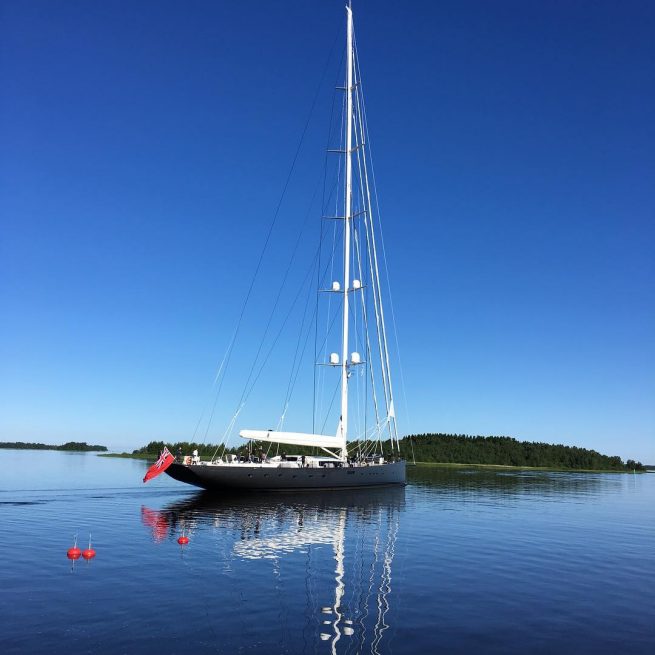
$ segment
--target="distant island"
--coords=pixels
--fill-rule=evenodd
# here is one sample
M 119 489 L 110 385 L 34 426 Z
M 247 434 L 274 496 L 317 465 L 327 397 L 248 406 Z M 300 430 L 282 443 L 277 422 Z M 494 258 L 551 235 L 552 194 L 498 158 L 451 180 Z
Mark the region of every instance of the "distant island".
M 564 470 L 611 471 L 617 472 L 634 471 L 644 472 L 647 468 L 640 462 L 629 459 L 625 462 L 618 456 L 603 455 L 594 450 L 564 445 L 522 441 L 507 436 L 474 436 L 436 433 L 405 436 L 400 441 L 400 455 L 409 462 L 440 464 L 529 468 L 540 468 Z M 248 452 L 248 443 L 235 448 L 226 448 L 213 444 L 202 444 L 190 442 L 174 442 L 153 441 L 129 454 L 124 452 L 121 456 L 148 459 L 156 458 L 166 445 L 173 454 L 179 453 L 188 454 L 197 449 L 201 458 L 207 459 L 225 453 L 243 454 Z M 293 452 L 299 454 L 313 454 L 315 449 L 304 447 L 292 447 Z M 382 443 L 383 451 L 389 456 L 394 456 L 389 441 Z M 358 449 L 358 441 L 348 443 L 349 452 L 354 455 Z
M 0 442 L 0 448 L 9 449 L 44 450 L 68 451 L 81 452 L 105 452 L 108 450 L 106 446 L 98 445 L 89 445 L 85 442 L 68 442 L 62 445 L 53 445 L 38 443 L 14 442 Z

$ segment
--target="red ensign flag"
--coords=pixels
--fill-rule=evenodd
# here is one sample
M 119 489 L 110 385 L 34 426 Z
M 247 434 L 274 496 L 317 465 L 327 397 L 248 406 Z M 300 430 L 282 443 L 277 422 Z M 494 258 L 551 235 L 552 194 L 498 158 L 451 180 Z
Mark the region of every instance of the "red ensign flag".
M 163 451 L 156 463 L 151 466 L 147 471 L 143 481 L 144 483 L 163 472 L 175 461 L 175 458 L 168 450 L 165 446 Z

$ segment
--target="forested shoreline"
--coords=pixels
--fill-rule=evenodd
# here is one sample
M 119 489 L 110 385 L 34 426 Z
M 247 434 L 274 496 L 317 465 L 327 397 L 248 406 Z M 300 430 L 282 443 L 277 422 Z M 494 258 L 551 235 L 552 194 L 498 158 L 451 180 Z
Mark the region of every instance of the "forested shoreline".
M 641 463 L 630 459 L 625 462 L 618 456 L 608 456 L 589 449 L 559 444 L 521 441 L 510 437 L 500 436 L 473 436 L 436 433 L 407 436 L 401 440 L 401 453 L 409 459 L 413 451 L 416 461 L 467 464 L 479 464 L 555 468 L 578 470 L 584 469 L 620 471 L 629 470 L 646 470 Z
M 105 452 L 108 450 L 106 446 L 100 445 L 89 445 L 85 442 L 70 442 L 60 445 L 54 445 L 38 443 L 18 442 L 0 442 L 0 448 L 5 449 L 47 450 L 85 452 Z
M 630 459 L 625 462 L 618 456 L 608 456 L 589 449 L 563 445 L 523 441 L 503 436 L 475 436 L 438 433 L 405 436 L 400 441 L 400 454 L 405 460 L 421 463 L 488 465 L 563 469 L 570 470 L 644 471 L 645 467 L 639 462 Z M 156 457 L 166 446 L 175 455 L 178 451 L 188 455 L 197 448 L 201 458 L 205 459 L 226 453 L 244 454 L 248 451 L 249 445 L 245 444 L 235 448 L 225 448 L 219 445 L 188 442 L 171 442 L 155 441 L 133 451 L 132 455 Z M 270 454 L 275 454 L 277 449 L 280 453 L 286 448 L 289 453 L 306 454 L 319 453 L 316 449 L 301 447 L 274 446 Z M 382 445 L 383 452 L 390 456 L 396 454 L 386 440 Z M 360 445 L 356 442 L 349 442 L 349 453 L 356 456 Z M 254 451 L 259 452 L 261 445 L 253 444 Z M 265 443 L 264 450 L 269 447 Z

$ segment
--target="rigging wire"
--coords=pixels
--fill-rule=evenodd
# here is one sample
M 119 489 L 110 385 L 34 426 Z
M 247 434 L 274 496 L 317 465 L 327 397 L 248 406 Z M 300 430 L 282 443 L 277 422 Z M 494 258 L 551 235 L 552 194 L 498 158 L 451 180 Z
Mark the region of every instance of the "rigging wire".
M 387 414 L 390 415 L 391 397 L 388 364 L 384 357 L 385 349 L 384 329 L 382 307 L 382 301 L 379 283 L 379 276 L 375 246 L 375 240 L 372 211 L 370 205 L 370 194 L 364 189 L 368 187 L 366 171 L 366 160 L 358 151 L 357 156 L 358 169 L 359 173 L 360 193 L 366 197 L 368 211 L 364 216 L 365 233 L 374 309 L 378 351 L 379 355 L 383 395 Z M 359 98 L 357 97 L 356 105 L 359 110 Z M 362 134 L 360 141 L 364 141 Z M 392 443 L 393 445 L 393 436 L 391 432 Z M 382 439 L 380 434 L 377 439 Z M 358 114 L 358 119 L 362 117 Z M 356 127 L 361 128 L 361 124 Z
M 331 202 L 333 192 L 335 206 L 334 213 L 335 217 L 339 215 L 339 195 L 336 191 L 340 183 L 342 172 L 342 159 L 338 157 L 337 164 L 337 172 L 335 181 L 325 207 Z M 322 346 L 323 354 L 322 358 L 324 361 L 327 357 L 327 337 L 332 326 L 330 323 L 330 312 L 332 305 L 332 298 L 329 294 L 325 319 L 326 323 L 326 336 Z M 341 114 L 339 136 L 339 144 L 341 150 L 345 141 L 346 100 L 344 95 L 341 104 Z M 337 233 L 337 222 L 335 221 L 333 227 L 332 248 L 330 258 L 330 280 L 334 279 L 334 270 L 335 256 L 337 241 L 336 237 Z M 319 376 L 319 383 L 318 396 L 319 400 L 318 413 L 321 416 L 323 407 L 323 391 L 325 387 L 326 379 L 326 372 L 322 371 Z M 327 171 L 327 162 L 328 148 L 326 151 L 325 166 Z M 340 67 L 343 61 L 346 52 L 343 52 Z M 340 229 L 345 230 L 342 224 Z M 315 360 L 315 366 L 319 363 Z M 336 75 L 338 80 L 339 74 Z
M 381 329 L 383 337 L 384 355 L 389 391 L 389 400 L 391 413 L 393 432 L 391 442 L 393 446 L 394 436 L 398 448 L 398 437 L 392 390 L 388 346 L 382 301 L 377 259 L 377 252 L 375 240 L 375 233 L 371 227 L 372 242 L 376 273 L 374 284 L 377 286 L 380 307 Z M 358 93 L 356 94 L 358 106 L 359 125 L 362 136 L 361 140 L 369 144 L 369 136 L 365 105 L 362 91 L 361 74 L 359 67 L 359 57 L 356 57 L 356 64 L 360 85 Z M 368 205 L 371 210 L 371 226 L 373 218 L 371 197 L 368 182 L 368 176 L 366 158 L 363 158 L 363 165 L 365 176 Z M 377 219 L 379 227 L 380 238 L 383 244 L 382 227 L 379 212 L 379 205 L 377 197 L 377 188 L 373 176 L 373 184 L 376 201 Z M 383 249 L 383 255 L 387 280 L 387 289 L 389 298 L 391 298 L 391 292 L 386 258 L 386 254 Z M 373 172 L 373 165 L 372 150 L 369 146 L 368 154 L 372 172 Z
M 241 308 L 232 338 L 229 343 L 215 377 L 215 382 L 222 372 L 223 374 L 219 382 L 203 441 L 206 441 L 207 437 L 215 411 L 237 337 L 240 331 L 244 315 L 256 281 L 276 223 L 300 153 L 308 128 L 314 113 L 317 102 L 340 32 L 338 30 L 321 73 L 320 79 L 313 97 L 309 112 L 299 139 L 285 183 L 270 224 L 245 298 Z M 196 427 L 194 438 L 197 431 Z M 202 420 L 202 415 L 199 424 Z
M 374 200 L 375 198 L 375 203 L 377 219 L 380 226 L 380 237 L 386 281 L 386 285 L 391 313 L 397 362 L 400 376 L 401 388 L 405 413 L 405 419 L 408 425 L 409 433 L 412 434 L 411 421 L 407 399 L 406 386 L 399 342 L 397 325 L 389 274 L 385 243 L 379 202 L 373 157 L 373 151 L 369 133 L 365 99 L 363 93 L 363 82 L 361 82 L 361 74 L 359 74 L 361 93 L 362 114 L 366 141 L 368 145 Z M 415 459 L 413 439 L 410 437 L 410 442 L 414 464 L 416 463 Z M 356 61 L 359 71 L 359 57 L 356 57 Z M 355 41 L 355 51 L 357 48 Z
M 321 205 L 322 212 L 324 212 L 328 204 L 337 185 L 336 180 L 326 202 L 327 167 L 327 163 L 329 155 L 329 147 L 332 136 L 332 132 L 336 94 L 333 92 L 328 129 L 328 133 L 324 155 L 323 178 L 323 185 Z M 312 415 L 312 433 L 315 433 L 316 407 L 317 365 L 318 320 L 319 312 L 319 296 L 318 289 L 320 289 L 321 280 L 317 278 L 316 306 L 315 311 L 316 318 L 314 344 L 313 388 Z M 321 265 L 321 256 L 323 240 L 323 219 L 319 220 L 319 259 L 317 275 L 320 275 Z M 346 52 L 342 50 L 341 58 L 336 71 L 340 71 L 343 61 Z M 340 72 L 337 72 L 335 83 L 336 86 Z
M 321 433 L 324 433 L 325 427 L 331 410 L 338 391 L 339 391 L 341 384 L 340 378 L 339 380 L 338 378 L 331 400 L 330 404 L 328 408 L 324 422 L 321 428 Z
M 212 459 L 213 459 L 222 445 L 224 454 L 227 441 L 234 426 L 237 417 L 245 405 L 247 401 L 262 373 L 280 337 L 304 287 L 308 280 L 311 279 L 316 263 L 317 255 L 315 255 L 312 264 L 305 277 L 298 289 L 293 301 L 270 347 L 263 360 L 255 377 L 251 380 L 256 362 L 253 362 L 246 385 L 243 390 L 236 410 L 230 421 L 221 441 L 217 446 Z M 250 387 L 248 389 L 248 383 L 250 383 Z
M 224 436 L 223 440 L 229 438 L 229 433 L 233 427 L 236 417 L 246 403 L 262 373 L 281 336 L 305 285 L 311 280 L 314 269 L 317 265 L 319 253 L 317 249 L 309 269 L 300 285 L 292 303 L 265 357 L 262 362 L 256 375 L 251 383 L 250 388 L 244 388 L 238 409 L 235 415 L 232 419 Z M 307 340 L 311 331 L 311 325 L 316 315 L 313 315 L 308 328 Z M 305 306 L 305 313 L 309 303 L 310 294 L 308 294 Z M 298 364 L 295 379 L 298 376 L 300 364 Z M 327 269 L 327 265 L 324 274 L 323 278 Z M 255 364 L 253 362 L 253 370 Z M 335 320 L 337 316 L 335 313 Z M 249 375 L 249 381 L 251 376 Z

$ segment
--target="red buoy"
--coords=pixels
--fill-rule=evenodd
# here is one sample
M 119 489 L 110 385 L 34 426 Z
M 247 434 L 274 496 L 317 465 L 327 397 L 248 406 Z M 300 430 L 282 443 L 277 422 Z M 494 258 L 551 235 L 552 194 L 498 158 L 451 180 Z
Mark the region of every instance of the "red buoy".
M 91 546 L 91 535 L 89 535 L 89 544 L 88 548 L 81 552 L 83 558 L 88 560 L 96 556 L 96 552 Z
M 74 560 L 79 559 L 82 553 L 80 549 L 77 544 L 77 535 L 74 535 L 74 546 L 67 550 L 67 558 Z
M 177 541 L 181 545 L 185 545 L 189 543 L 189 539 L 188 537 L 183 535 L 184 536 L 180 536 Z

